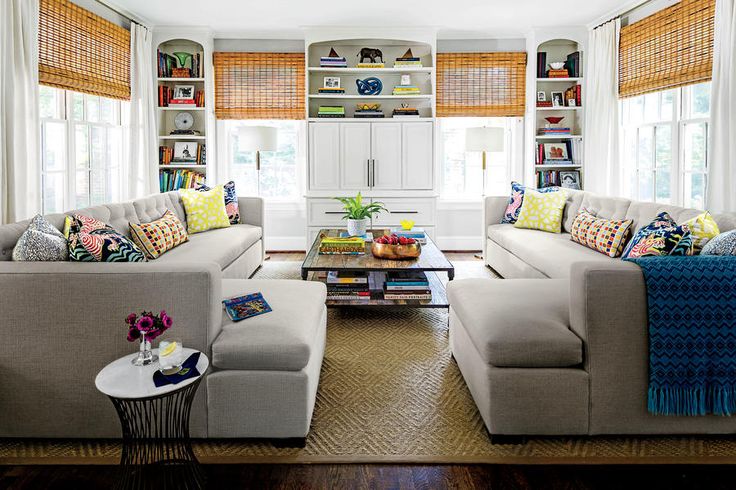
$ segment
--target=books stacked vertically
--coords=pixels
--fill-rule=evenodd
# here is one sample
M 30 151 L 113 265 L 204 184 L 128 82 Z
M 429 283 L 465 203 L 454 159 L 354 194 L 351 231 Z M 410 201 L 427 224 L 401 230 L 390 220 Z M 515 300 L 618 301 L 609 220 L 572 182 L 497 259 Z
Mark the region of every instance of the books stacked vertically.
M 360 255 L 365 254 L 365 240 L 358 237 L 322 237 L 319 248 L 319 254 L 328 255 Z
M 319 106 L 318 113 L 317 117 L 324 118 L 345 118 L 345 110 L 343 106 Z
M 177 58 L 169 54 L 157 50 L 157 72 L 159 78 L 204 78 L 204 68 L 202 63 L 204 57 L 202 52 L 192 53 L 190 60 L 191 68 L 178 67 Z M 181 70 L 185 70 L 184 74 Z
M 565 63 L 565 67 L 568 72 L 570 77 L 580 77 L 580 52 L 576 51 L 568 55 Z
M 421 61 L 419 57 L 415 57 L 410 48 L 402 57 L 396 58 L 394 65 L 395 68 L 420 68 L 423 66 Z
M 547 78 L 546 68 L 547 64 L 546 59 L 547 52 L 537 52 L 537 78 Z
M 398 237 L 412 238 L 423 246 L 427 243 L 427 237 L 426 233 L 423 228 L 414 227 L 408 231 L 402 228 L 391 228 L 391 234 L 394 234 Z
M 345 93 L 345 89 L 340 87 L 322 87 L 318 89 L 318 93 L 321 94 L 343 94 Z
M 581 93 L 581 85 L 576 84 L 565 91 L 564 95 L 564 99 L 568 106 L 570 105 L 568 101 L 573 100 L 575 101 L 575 106 L 582 106 Z
M 551 69 L 547 71 L 547 78 L 567 78 L 569 77 L 569 73 L 567 69 L 563 68 L 564 69 Z
M 385 67 L 385 63 L 358 63 L 356 68 L 371 68 L 380 69 Z
M 173 156 L 173 148 L 166 146 L 159 146 L 159 161 L 161 165 L 165 165 L 171 163 Z
M 400 107 L 394 109 L 392 113 L 392 117 L 397 118 L 419 118 L 420 116 L 418 109 L 413 107 Z
M 537 172 L 537 187 L 539 188 L 559 186 L 560 184 L 560 171 L 554 170 L 547 170 L 543 171 Z
M 389 300 L 432 300 L 432 295 L 427 276 L 424 271 L 406 270 L 404 271 L 388 271 L 386 274 L 386 280 L 384 284 L 384 299 Z
M 393 95 L 405 96 L 408 95 L 418 95 L 421 93 L 419 88 L 414 85 L 396 85 L 393 90 Z
M 320 57 L 320 67 L 331 67 L 342 68 L 347 67 L 347 62 L 345 57 L 340 57 L 332 47 L 327 57 Z
M 327 296 L 327 300 L 343 301 L 370 300 L 370 294 L 368 273 L 364 271 L 329 271 L 326 276 Z
M 160 192 L 166 192 L 181 189 L 195 188 L 198 184 L 204 184 L 205 178 L 202 174 L 188 170 L 182 169 L 171 170 L 167 169 L 159 171 L 160 187 Z
M 567 127 L 544 127 L 539 129 L 539 134 L 549 136 L 565 136 L 571 134 L 571 128 Z

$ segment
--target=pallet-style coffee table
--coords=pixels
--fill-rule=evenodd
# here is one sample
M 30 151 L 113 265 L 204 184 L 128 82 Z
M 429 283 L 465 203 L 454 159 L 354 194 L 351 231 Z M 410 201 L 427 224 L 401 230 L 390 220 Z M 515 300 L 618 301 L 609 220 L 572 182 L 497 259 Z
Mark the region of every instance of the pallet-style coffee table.
M 303 281 L 308 279 L 322 281 L 317 273 L 325 271 L 377 271 L 418 270 L 426 272 L 429 283 L 429 287 L 432 292 L 432 300 L 387 300 L 382 297 L 373 297 L 369 300 L 330 300 L 326 303 L 328 307 L 347 306 L 395 306 L 433 308 L 449 308 L 444 284 L 436 272 L 446 272 L 450 281 L 454 278 L 454 267 L 428 236 L 427 244 L 423 245 L 420 257 L 410 260 L 387 260 L 374 257 L 371 252 L 371 244 L 366 242 L 366 253 L 362 255 L 319 255 L 319 248 L 321 236 L 339 236 L 340 232 L 346 230 L 334 229 L 323 229 L 317 236 L 302 265 L 301 273 Z M 378 229 L 370 232 L 377 238 L 390 230 Z

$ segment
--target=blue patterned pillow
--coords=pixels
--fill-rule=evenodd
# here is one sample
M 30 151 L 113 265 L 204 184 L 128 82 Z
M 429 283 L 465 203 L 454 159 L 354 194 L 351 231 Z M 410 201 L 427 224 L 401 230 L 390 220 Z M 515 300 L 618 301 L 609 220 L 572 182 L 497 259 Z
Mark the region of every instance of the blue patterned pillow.
M 516 182 L 512 182 L 511 185 L 512 190 L 504 216 L 501 221 L 502 224 L 512 224 L 516 222 L 520 213 L 523 202 L 524 193 L 526 189 L 526 187 Z M 538 192 L 544 193 L 557 191 L 558 187 L 544 187 L 546 188 L 537 189 Z
M 146 262 L 146 257 L 132 241 L 105 223 L 90 217 L 75 214 L 66 218 L 65 229 L 68 239 L 69 256 L 71 261 L 82 262 Z
M 239 224 L 240 220 L 238 200 L 235 188 L 235 184 L 233 180 L 223 185 L 224 191 L 224 199 L 226 211 L 228 215 L 228 218 L 231 224 Z M 211 190 L 211 188 L 204 184 L 199 184 L 196 189 L 198 191 L 205 192 Z
M 687 225 L 678 225 L 667 212 L 662 212 L 650 223 L 639 230 L 630 241 L 622 254 L 622 258 L 633 258 L 649 256 L 661 256 L 674 255 L 678 256 L 693 255 L 693 239 Z
M 728 255 L 736 255 L 736 230 L 732 230 L 720 234 L 708 241 L 701 251 L 701 255 L 719 255 L 723 256 Z

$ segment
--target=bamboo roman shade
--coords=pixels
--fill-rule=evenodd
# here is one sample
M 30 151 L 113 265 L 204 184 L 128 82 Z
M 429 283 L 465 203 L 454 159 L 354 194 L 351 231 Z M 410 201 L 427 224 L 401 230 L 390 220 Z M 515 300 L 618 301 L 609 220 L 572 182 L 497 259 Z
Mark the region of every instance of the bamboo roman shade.
M 715 0 L 681 0 L 681 1 L 646 18 L 621 29 L 619 52 L 619 97 L 629 97 L 710 80 L 712 67 L 713 55 Z
M 66 0 L 41 0 L 39 18 L 39 82 L 45 85 L 112 98 L 126 100 L 130 98 L 130 32 Z
M 526 52 L 495 52 L 491 53 L 437 53 L 437 94 L 436 109 L 438 117 L 484 116 L 488 117 L 505 116 L 523 116 L 525 111 L 525 84 Z
M 215 114 L 218 119 L 305 119 L 305 58 L 304 53 L 215 52 L 214 57 L 215 87 Z

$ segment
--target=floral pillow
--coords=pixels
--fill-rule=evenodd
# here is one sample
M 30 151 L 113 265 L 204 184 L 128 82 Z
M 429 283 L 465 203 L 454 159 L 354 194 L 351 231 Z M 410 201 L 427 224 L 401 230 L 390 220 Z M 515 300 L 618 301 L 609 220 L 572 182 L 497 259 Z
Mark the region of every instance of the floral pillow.
M 231 181 L 223 185 L 224 191 L 224 197 L 225 207 L 229 220 L 231 224 L 239 224 L 240 220 L 238 199 L 236 194 L 234 181 Z M 212 189 L 205 184 L 200 184 L 195 190 L 202 192 L 210 191 Z
M 75 214 L 66 218 L 65 233 L 68 237 L 69 256 L 71 261 L 90 262 L 146 262 L 146 257 L 132 241 L 105 223 L 90 217 Z
M 667 212 L 662 212 L 649 224 L 645 226 L 636 233 L 622 254 L 622 258 L 634 258 L 650 256 L 685 255 L 693 255 L 693 238 L 687 225 L 678 225 Z
M 526 187 L 516 182 L 512 182 L 511 187 L 512 191 L 503 217 L 501 221 L 502 224 L 512 224 L 517 221 L 522 207 Z M 555 192 L 559 190 L 557 187 L 547 187 L 545 188 L 537 189 L 537 192 L 545 193 L 550 192 Z

